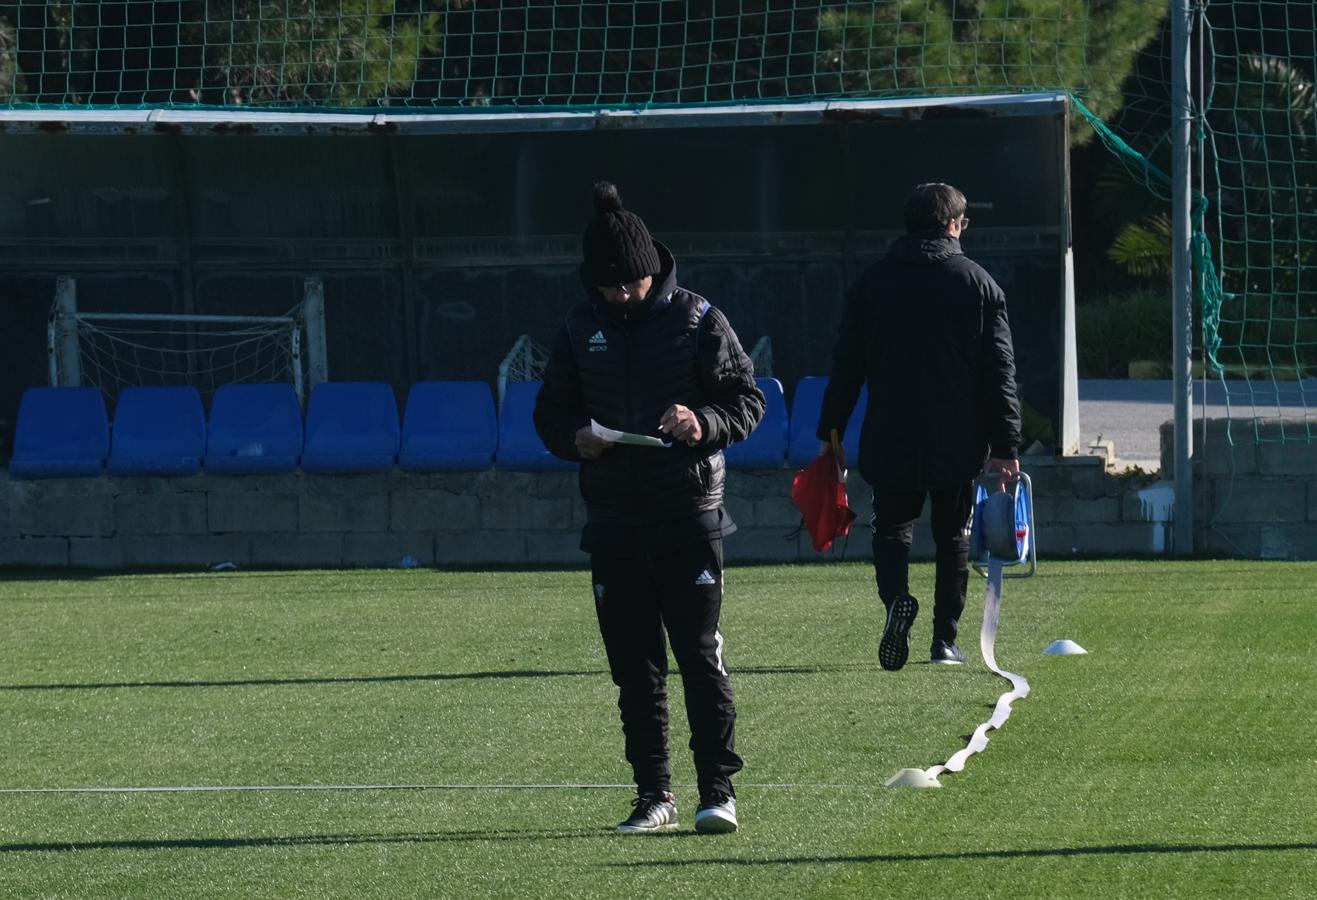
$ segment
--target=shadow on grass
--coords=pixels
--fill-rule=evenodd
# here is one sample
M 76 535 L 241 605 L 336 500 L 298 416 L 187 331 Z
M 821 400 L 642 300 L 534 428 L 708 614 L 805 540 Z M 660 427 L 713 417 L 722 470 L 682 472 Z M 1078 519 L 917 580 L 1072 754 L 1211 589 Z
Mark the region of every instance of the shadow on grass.
M 27 685 L 0 685 L 0 691 L 88 690 L 150 688 L 192 688 L 352 684 L 423 682 L 436 682 L 454 680 L 549 678 L 592 676 L 605 676 L 609 673 L 602 670 L 512 670 L 497 672 L 435 673 L 403 675 L 310 677 L 306 678 L 269 678 L 222 680 L 167 680 L 132 682 L 31 684 Z
M 716 866 L 832 865 L 970 860 L 1100 856 L 1109 855 L 1144 855 L 1246 852 L 1288 852 L 1317 850 L 1317 842 L 1296 842 L 1292 843 L 1222 844 L 1123 844 L 1086 847 L 1071 847 L 914 854 L 867 854 L 824 856 L 802 856 L 765 859 L 715 858 L 655 861 L 651 860 L 610 864 L 622 868 L 645 867 L 649 868 L 699 866 L 707 865 Z
M 0 844 L 0 854 L 78 852 L 100 850 L 144 851 L 209 849 L 220 850 L 277 847 L 461 843 L 465 842 L 536 841 L 608 837 L 614 835 L 611 828 L 576 829 L 527 829 L 512 831 L 480 830 L 471 831 L 382 834 L 297 835 L 260 837 L 148 839 L 124 840 L 58 841 Z
M 202 688 L 426 682 L 438 682 L 456 680 L 485 680 L 537 678 L 606 677 L 609 673 L 604 670 L 511 670 L 456 673 L 440 673 L 292 678 L 217 679 L 199 680 L 163 680 L 127 682 L 22 684 L 0 685 L 0 692 L 160 688 Z M 790 666 L 752 666 L 733 669 L 733 677 L 782 674 L 823 674 L 877 669 L 877 665 Z M 675 669 L 671 676 L 680 676 Z
M 876 660 L 871 662 L 848 664 L 803 665 L 784 665 L 730 666 L 732 679 L 742 676 L 790 674 L 833 674 L 849 672 L 856 673 L 882 670 Z

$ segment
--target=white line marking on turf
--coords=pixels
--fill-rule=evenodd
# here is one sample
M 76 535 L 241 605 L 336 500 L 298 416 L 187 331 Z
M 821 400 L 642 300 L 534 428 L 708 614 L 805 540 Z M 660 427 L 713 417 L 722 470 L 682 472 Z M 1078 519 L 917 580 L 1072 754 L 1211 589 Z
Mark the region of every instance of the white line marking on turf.
M 440 784 L 417 783 L 413 784 L 342 784 L 143 786 L 19 787 L 0 788 L 0 794 L 111 794 L 158 793 L 282 792 L 311 791 L 404 791 L 449 790 L 455 791 L 510 790 L 635 790 L 634 784 L 581 783 L 518 784 L 499 784 L 458 783 Z M 823 790 L 855 790 L 865 786 L 858 785 L 815 783 L 762 783 L 737 785 L 740 789 Z

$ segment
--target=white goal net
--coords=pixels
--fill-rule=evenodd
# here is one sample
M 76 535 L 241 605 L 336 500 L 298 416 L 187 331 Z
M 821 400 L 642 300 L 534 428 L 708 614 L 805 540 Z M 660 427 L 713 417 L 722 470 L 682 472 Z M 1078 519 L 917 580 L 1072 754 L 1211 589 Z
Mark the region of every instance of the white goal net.
M 508 382 L 541 380 L 548 360 L 548 351 L 533 341 L 529 335 L 522 334 L 500 364 L 498 372 L 498 403 L 501 410 Z
M 98 386 L 112 403 L 125 386 L 195 386 L 206 399 L 223 383 L 289 383 L 304 400 L 300 305 L 282 316 L 169 315 L 126 313 L 93 313 L 62 309 L 57 305 L 51 316 L 49 331 L 50 376 L 52 385 Z
M 773 350 L 771 337 L 764 335 L 756 343 L 748 355 L 752 363 L 756 377 L 773 377 Z

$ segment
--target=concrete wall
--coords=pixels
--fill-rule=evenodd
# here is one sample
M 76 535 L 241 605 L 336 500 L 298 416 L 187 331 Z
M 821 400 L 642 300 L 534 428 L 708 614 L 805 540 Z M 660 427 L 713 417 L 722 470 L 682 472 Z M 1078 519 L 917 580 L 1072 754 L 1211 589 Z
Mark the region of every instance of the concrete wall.
M 395 471 L 384 475 L 243 477 L 111 478 L 15 481 L 0 472 L 0 565 L 98 568 L 246 566 L 325 567 L 521 563 L 582 564 L 577 540 L 584 516 L 574 473 L 484 473 L 415 475 Z M 1226 422 L 1211 422 L 1198 453 L 1196 547 L 1205 552 L 1254 558 L 1317 559 L 1317 451 L 1299 436 L 1306 426 L 1288 420 L 1281 443 L 1281 423 L 1234 423 L 1228 443 Z M 1040 556 L 1161 554 L 1170 547 L 1171 484 L 1151 476 L 1112 476 L 1096 456 L 1025 459 L 1034 487 L 1037 540 Z M 726 546 L 730 561 L 818 559 L 805 534 L 794 534 L 799 518 L 789 498 L 790 470 L 729 473 L 728 507 L 741 529 Z M 826 556 L 868 559 L 868 529 L 861 526 Z M 870 507 L 870 492 L 859 477 L 851 478 L 851 500 L 865 525 Z M 927 527 L 916 531 L 916 555 L 932 554 Z M 1163 430 L 1163 445 L 1169 447 L 1170 427 Z M 1170 477 L 1170 458 L 1163 459 L 1164 472 Z
M 1317 559 L 1317 419 L 1286 418 L 1250 420 L 1211 419 L 1194 425 L 1195 495 L 1195 548 L 1202 552 L 1257 559 Z M 1166 479 L 1174 478 L 1173 425 L 1169 422 L 1161 427 L 1162 473 Z

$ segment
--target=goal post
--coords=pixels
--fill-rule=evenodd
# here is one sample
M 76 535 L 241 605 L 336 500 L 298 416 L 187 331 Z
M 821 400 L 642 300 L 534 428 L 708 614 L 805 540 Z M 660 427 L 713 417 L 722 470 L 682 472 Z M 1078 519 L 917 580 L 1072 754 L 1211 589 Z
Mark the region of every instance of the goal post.
M 48 326 L 49 373 L 51 386 L 92 386 L 100 388 L 112 402 L 126 386 L 191 385 L 207 397 L 223 384 L 248 382 L 289 383 L 304 404 L 308 388 L 304 343 L 307 323 L 302 302 L 280 316 L 179 314 L 135 312 L 91 312 L 77 309 L 75 279 L 59 278 Z M 317 318 L 323 334 L 323 313 Z
M 57 278 L 55 300 L 48 326 L 48 353 L 51 386 L 81 386 L 81 371 L 79 360 L 77 337 L 74 316 L 77 310 L 76 295 L 76 281 L 68 277 Z

